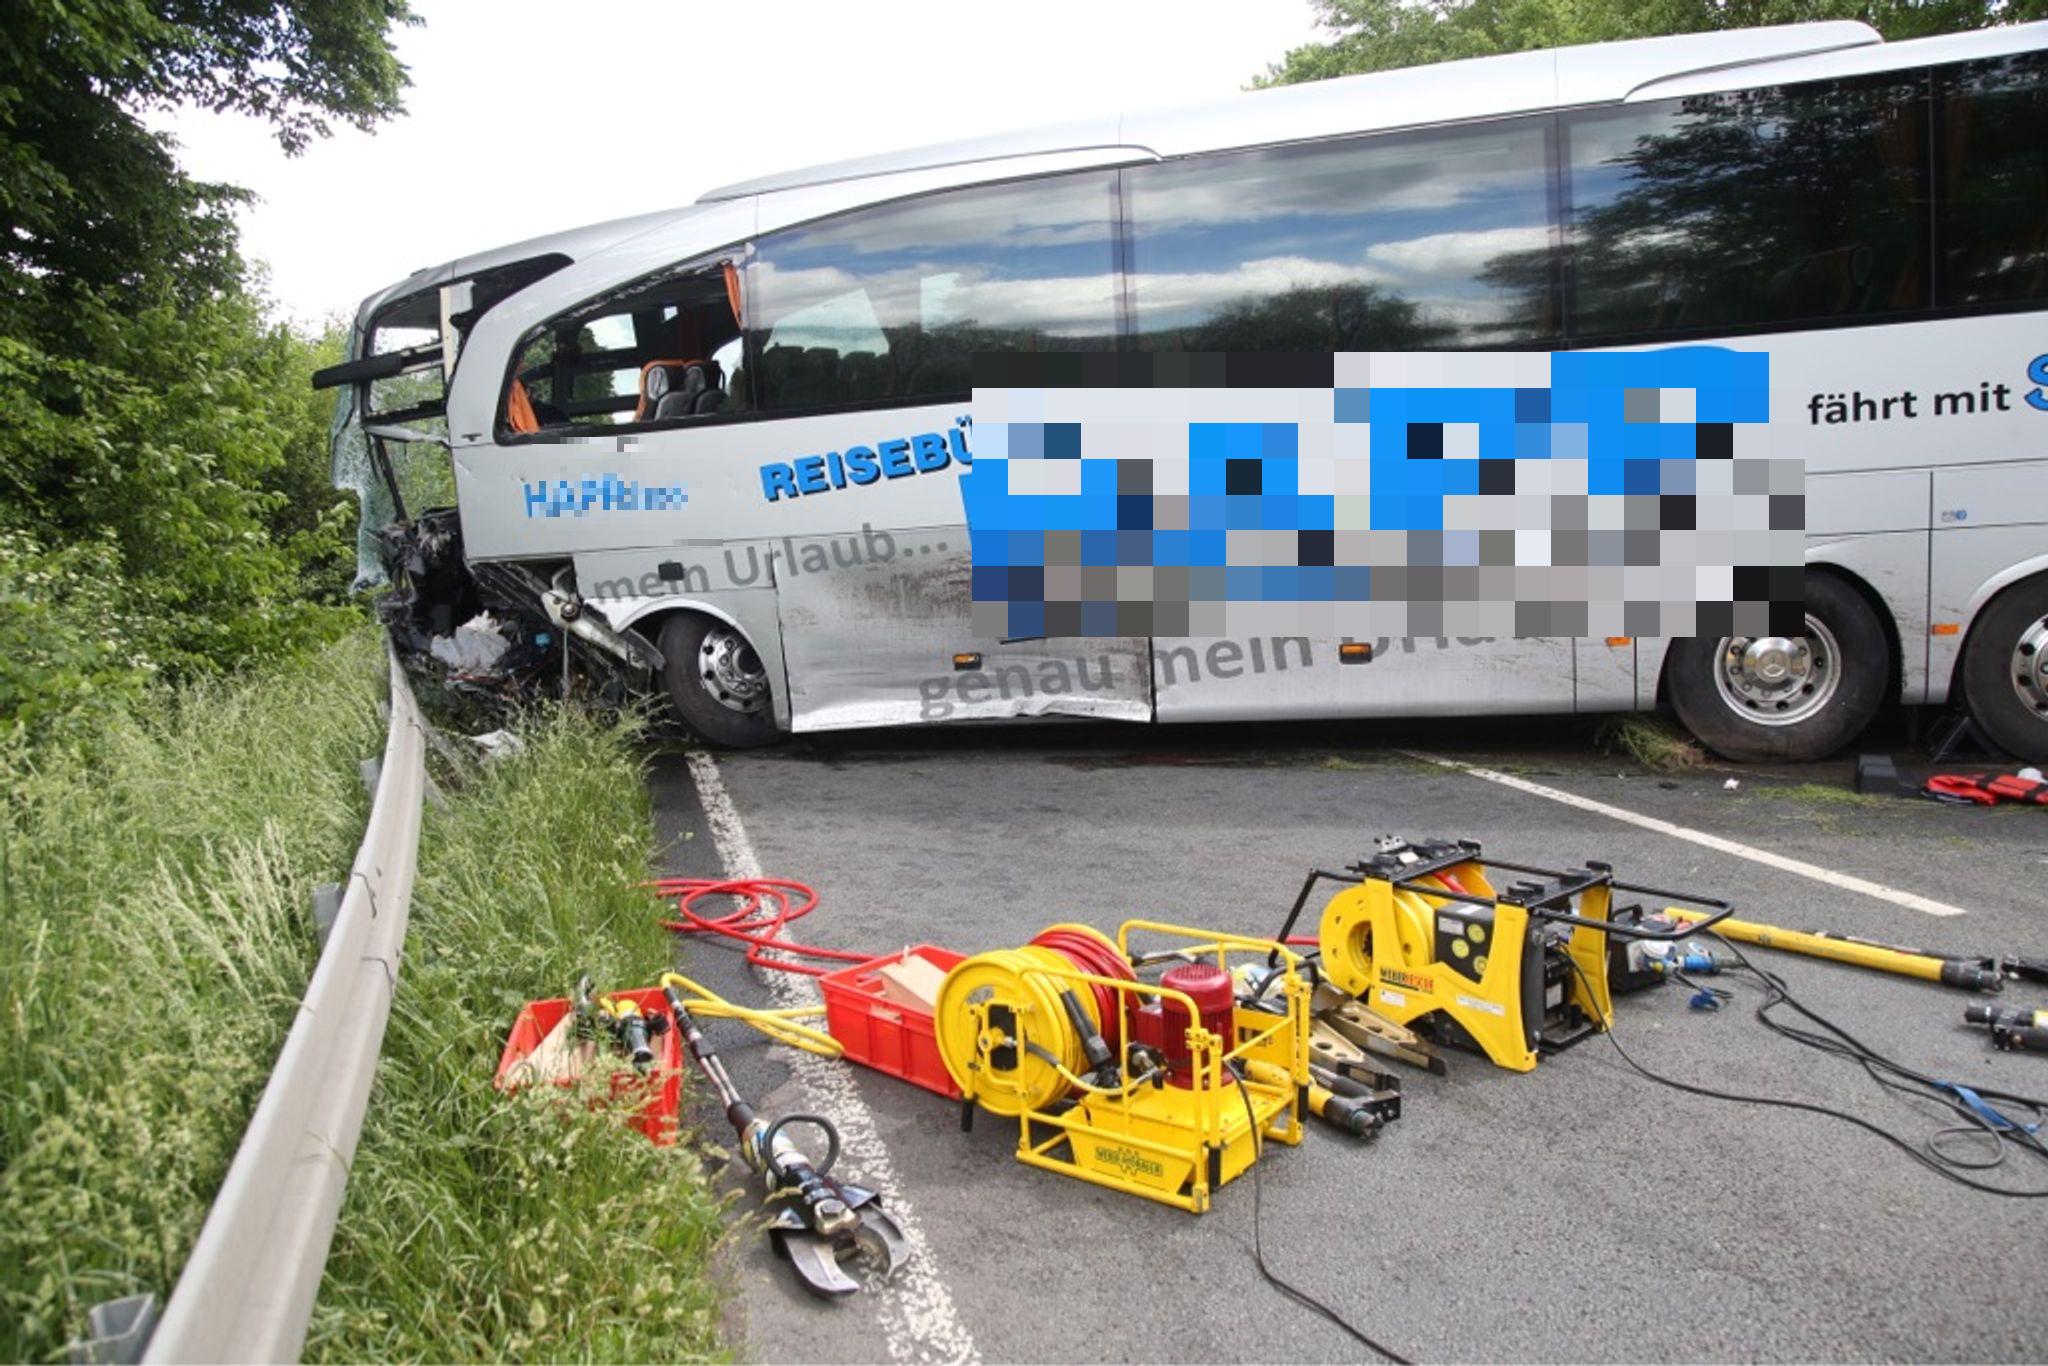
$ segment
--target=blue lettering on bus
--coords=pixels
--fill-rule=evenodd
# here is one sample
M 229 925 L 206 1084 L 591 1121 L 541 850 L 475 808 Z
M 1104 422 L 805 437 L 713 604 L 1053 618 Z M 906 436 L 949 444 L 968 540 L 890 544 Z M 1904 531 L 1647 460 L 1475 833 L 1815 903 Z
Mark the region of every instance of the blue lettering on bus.
M 2048 353 L 2034 358 L 2027 366 L 2027 378 L 2037 386 L 2048 386 Z M 2037 387 L 2025 395 L 2026 402 L 2033 408 L 2039 411 L 2048 412 L 2048 391 L 2041 387 Z
M 872 445 L 853 445 L 839 451 L 765 464 L 759 468 L 763 497 L 768 502 L 819 494 L 922 474 L 936 473 L 957 465 L 963 468 L 973 465 L 962 422 L 945 433 L 928 432 L 880 441 Z
M 646 484 L 610 472 L 573 479 L 523 481 L 524 514 L 529 518 L 580 517 L 598 512 L 660 511 L 680 509 L 690 501 L 684 486 Z

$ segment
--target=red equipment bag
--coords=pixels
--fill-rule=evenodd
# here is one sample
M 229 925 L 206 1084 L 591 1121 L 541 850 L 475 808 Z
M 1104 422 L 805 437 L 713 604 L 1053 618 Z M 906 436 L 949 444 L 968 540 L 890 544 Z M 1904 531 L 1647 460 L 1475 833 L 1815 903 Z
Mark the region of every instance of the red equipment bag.
M 1965 802 L 1989 806 L 2001 801 L 2048 806 L 2048 783 L 2011 774 L 1986 775 L 1938 774 L 1927 778 L 1924 790 L 1928 795 L 1954 802 Z

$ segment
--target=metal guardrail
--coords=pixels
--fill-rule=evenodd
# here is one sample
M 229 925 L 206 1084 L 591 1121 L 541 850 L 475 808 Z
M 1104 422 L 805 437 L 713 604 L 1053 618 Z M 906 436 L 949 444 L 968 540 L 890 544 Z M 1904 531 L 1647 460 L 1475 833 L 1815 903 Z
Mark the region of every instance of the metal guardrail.
M 148 1362 L 272 1362 L 298 1359 L 322 1276 L 391 1006 L 408 916 L 427 780 L 424 726 L 398 660 L 391 656 L 390 728 L 364 837 L 303 1002 L 222 1186 L 142 1359 Z

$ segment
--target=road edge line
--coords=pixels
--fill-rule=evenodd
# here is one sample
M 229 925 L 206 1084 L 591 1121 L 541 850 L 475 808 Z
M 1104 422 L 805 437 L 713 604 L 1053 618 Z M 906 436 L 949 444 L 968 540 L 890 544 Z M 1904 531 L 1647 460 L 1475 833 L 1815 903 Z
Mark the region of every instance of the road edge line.
M 1832 886 L 1936 917 L 1952 917 L 1968 914 L 1964 908 L 1775 853 L 1523 779 L 1498 771 L 1417 750 L 1401 750 L 1402 755 L 1646 829 Z
M 897 1179 L 891 1159 L 846 1064 L 799 1050 L 788 1050 L 793 1072 L 814 1105 L 840 1129 L 845 1159 L 866 1186 L 883 1191 L 886 1207 L 911 1249 L 907 1262 L 875 1297 L 889 1355 L 896 1361 L 978 1362 L 979 1358 L 972 1336 L 958 1318 L 949 1289 L 941 1279 L 909 1197 Z M 731 880 L 753 879 L 764 875 L 742 820 L 720 776 L 714 758 L 700 751 L 687 755 L 688 767 L 726 876 Z M 765 973 L 769 991 L 782 1009 L 816 1005 L 816 998 L 786 972 Z

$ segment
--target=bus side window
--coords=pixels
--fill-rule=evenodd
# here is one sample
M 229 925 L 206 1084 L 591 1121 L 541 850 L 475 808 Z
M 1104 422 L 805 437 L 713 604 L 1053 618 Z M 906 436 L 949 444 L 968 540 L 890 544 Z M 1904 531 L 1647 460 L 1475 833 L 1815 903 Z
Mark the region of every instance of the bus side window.
M 1130 276 L 1139 344 L 1155 351 L 1351 351 L 1479 348 L 1544 340 L 1558 336 L 1547 163 L 1549 118 L 1520 118 L 1474 128 L 1348 138 L 1303 146 L 1203 155 L 1125 171 L 1131 227 Z
M 1574 336 L 1637 334 L 1911 312 L 1928 303 L 1925 73 L 1911 73 L 1692 97 L 1568 116 L 1565 120 Z
M 1935 157 L 1937 301 L 1945 305 L 2048 299 L 2048 54 L 2034 53 L 1937 69 Z
M 611 291 L 572 309 L 528 335 L 504 397 L 504 429 L 516 434 L 596 426 L 677 424 L 747 408 L 747 379 L 741 361 L 737 279 L 722 262 L 663 273 Z
M 1114 172 L 1090 171 L 1009 184 L 971 187 L 863 209 L 763 236 L 748 278 L 748 323 L 761 370 L 752 397 L 762 410 L 791 411 L 966 394 L 972 388 L 970 361 L 975 351 L 1110 350 L 1115 346 L 1117 286 L 1114 245 Z

